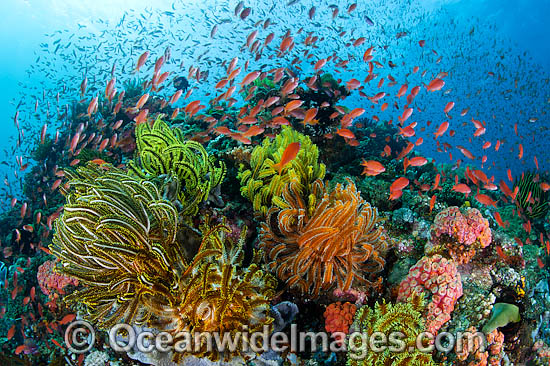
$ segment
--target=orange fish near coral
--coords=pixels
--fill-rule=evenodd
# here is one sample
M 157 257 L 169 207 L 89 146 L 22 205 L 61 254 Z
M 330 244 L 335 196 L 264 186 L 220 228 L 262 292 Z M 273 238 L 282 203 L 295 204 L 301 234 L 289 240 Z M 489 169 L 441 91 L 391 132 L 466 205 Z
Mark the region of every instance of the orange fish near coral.
M 300 143 L 298 142 L 293 142 L 288 145 L 284 151 L 282 155 L 281 159 L 279 163 L 273 165 L 273 168 L 278 171 L 279 174 L 281 174 L 283 168 L 296 157 L 300 149 Z
M 350 129 L 341 128 L 343 129 L 339 129 L 335 132 L 340 136 L 346 138 L 354 139 L 355 137 L 355 136 L 352 131 L 348 130 Z
M 294 100 L 287 103 L 284 108 L 285 113 L 288 113 L 300 107 L 303 103 L 303 101 L 299 100 Z
M 429 212 L 431 213 L 435 205 L 436 200 L 437 196 L 435 195 L 433 195 L 430 200 L 429 207 Z
M 14 336 L 15 332 L 15 324 L 8 330 L 7 335 L 7 339 L 8 341 Z
M 386 169 L 380 162 L 373 160 L 365 161 L 364 159 L 361 164 L 364 168 L 363 172 L 360 174 L 365 174 L 371 176 L 375 176 L 379 174 L 384 172 Z
M 415 157 L 414 157 L 409 160 L 409 166 L 417 167 L 425 165 L 428 161 L 426 158 L 419 156 Z
M 488 196 L 484 194 L 477 194 L 475 198 L 476 198 L 477 201 L 484 205 L 489 206 L 494 206 L 496 209 L 496 202 L 493 200 Z
M 471 189 L 468 185 L 461 183 L 459 184 L 454 185 L 452 189 L 453 191 L 465 194 L 466 198 L 471 193 Z
M 405 177 L 401 177 L 394 181 L 390 187 L 390 191 L 392 192 L 397 191 L 401 191 L 406 187 L 409 185 L 409 180 Z
M 255 125 L 253 126 L 252 126 L 246 131 L 241 134 L 245 137 L 249 137 L 256 136 L 264 132 L 265 128 L 261 127 Z
M 506 228 L 508 223 L 509 222 L 504 223 L 499 213 L 500 212 L 495 212 L 494 215 L 494 217 L 496 221 L 502 228 Z

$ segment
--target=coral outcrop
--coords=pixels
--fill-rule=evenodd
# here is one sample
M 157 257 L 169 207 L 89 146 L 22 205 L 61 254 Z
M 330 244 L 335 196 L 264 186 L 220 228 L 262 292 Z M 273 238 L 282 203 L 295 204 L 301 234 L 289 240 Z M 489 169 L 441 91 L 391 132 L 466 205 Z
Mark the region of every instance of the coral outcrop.
M 443 210 L 436 215 L 432 228 L 432 240 L 429 247 L 425 250 L 428 252 L 447 252 L 454 261 L 458 264 L 468 263 L 479 250 L 486 247 L 491 243 L 492 237 L 488 220 L 484 218 L 478 210 L 474 208 L 467 208 L 462 210 L 454 205 Z
M 461 278 L 454 263 L 439 255 L 431 257 L 425 256 L 411 268 L 408 275 L 400 284 L 399 289 L 398 301 L 408 301 L 416 294 L 423 294 L 428 298 L 431 294 L 431 299 L 426 312 L 426 327 L 427 331 L 435 335 L 444 323 L 450 320 L 456 301 L 462 296 L 463 292 Z

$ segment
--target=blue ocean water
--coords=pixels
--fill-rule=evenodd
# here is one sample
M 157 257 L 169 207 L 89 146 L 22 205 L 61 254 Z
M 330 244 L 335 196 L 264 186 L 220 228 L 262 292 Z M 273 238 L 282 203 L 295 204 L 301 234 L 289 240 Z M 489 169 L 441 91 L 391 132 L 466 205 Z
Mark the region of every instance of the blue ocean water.
M 549 107 L 548 82 L 550 43 L 546 39 L 545 16 L 550 8 L 550 0 L 499 1 L 495 0 L 433 1 L 416 2 L 386 1 L 360 5 L 358 10 L 373 19 L 375 25 L 354 21 L 347 24 L 344 16 L 338 23 L 339 29 L 359 32 L 364 31 L 369 43 L 390 46 L 389 53 L 401 54 L 404 63 L 431 63 L 436 59 L 414 45 L 413 40 L 426 39 L 426 50 L 432 49 L 443 57 L 438 67 L 452 76 L 448 80 L 447 89 L 453 89 L 449 95 L 434 95 L 418 103 L 441 104 L 454 100 L 458 109 L 470 108 L 470 114 L 489 123 L 486 135 L 470 144 L 471 133 L 458 134 L 454 144 L 469 148 L 476 157 L 478 166 L 482 155 L 486 155 L 497 177 L 502 177 L 505 170 L 510 167 L 515 173 L 534 168 L 533 155 L 544 170 L 548 168 L 548 155 L 545 150 Z M 44 111 L 54 114 L 53 102 L 47 107 L 48 100 L 54 101 L 56 92 L 65 88 L 76 90 L 88 64 L 105 62 L 103 72 L 115 61 L 120 65 L 129 61 L 133 64 L 138 54 L 111 56 L 105 47 L 94 51 L 94 45 L 128 46 L 133 41 L 147 49 L 161 48 L 161 38 L 155 35 L 152 42 L 138 29 L 124 31 L 124 26 L 115 27 L 127 13 L 127 19 L 141 15 L 160 14 L 166 11 L 174 14 L 157 17 L 155 26 L 164 25 L 167 33 L 178 31 L 193 35 L 196 27 L 203 28 L 205 37 L 216 20 L 216 12 L 233 7 L 224 2 L 118 1 L 83 1 L 79 2 L 24 0 L 1 2 L 2 14 L 10 14 L 2 24 L 1 40 L 5 57 L 0 61 L 1 111 L 4 128 L 0 143 L 7 155 L 2 170 L 9 180 L 14 180 L 15 156 L 26 156 L 25 146 L 19 153 L 12 149 L 18 138 L 18 133 L 13 121 L 17 109 L 27 128 L 23 127 L 25 138 L 35 139 L 45 120 Z M 306 10 L 313 6 L 321 9 L 330 3 L 299 1 L 287 9 L 274 7 L 274 20 L 282 30 L 285 23 L 321 34 L 326 31 L 321 24 L 302 24 L 291 17 L 296 10 Z M 239 49 L 243 41 L 229 31 L 226 36 L 212 41 L 244 58 Z M 202 53 L 204 41 L 184 42 L 172 37 L 171 43 L 177 55 L 178 47 L 192 47 L 196 53 Z M 437 153 L 437 147 L 426 133 L 427 140 L 420 149 L 440 161 L 448 159 Z M 172 21 L 179 16 L 196 12 L 205 18 L 204 24 Z M 486 153 L 479 148 L 482 141 L 501 141 L 503 147 L 498 153 L 491 149 Z M 46 96 L 37 116 L 25 115 L 42 93 Z M 427 108 L 421 119 L 437 124 L 441 117 L 433 107 L 435 115 Z M 404 42 L 397 42 L 389 29 L 397 29 L 409 33 Z M 65 52 L 63 58 L 53 54 L 56 45 L 50 43 L 58 38 L 63 39 L 59 53 Z M 272 4 L 259 2 L 256 7 L 258 15 L 268 11 Z M 525 152 L 526 159 L 514 159 L 521 141 Z M 61 99 L 67 101 L 76 96 L 62 92 Z M 98 74 L 95 83 L 106 83 Z M 49 42 L 52 47 L 45 49 L 40 46 Z M 455 148 L 454 161 L 461 155 Z M 396 68 L 395 77 L 405 70 Z M 119 29 L 117 37 L 113 37 L 113 29 Z M 213 53 L 208 44 L 203 50 Z M 472 126 L 454 126 L 456 130 Z M 223 32 L 224 24 L 220 24 L 220 36 Z M 513 131 L 517 122 L 518 136 Z M 495 77 L 487 77 L 488 73 L 494 73 Z M 77 44 L 87 47 L 79 50 Z M 514 88 L 514 79 L 520 84 Z M 530 124 L 529 119 L 538 119 Z M 209 63 L 209 68 L 217 67 Z

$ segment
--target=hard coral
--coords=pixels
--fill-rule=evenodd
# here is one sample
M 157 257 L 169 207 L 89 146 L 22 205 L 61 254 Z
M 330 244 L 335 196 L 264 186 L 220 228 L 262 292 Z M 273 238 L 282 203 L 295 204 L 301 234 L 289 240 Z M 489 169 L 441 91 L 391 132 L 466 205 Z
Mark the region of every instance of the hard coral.
M 336 286 L 346 292 L 357 281 L 371 285 L 366 275 L 380 271 L 386 263 L 380 254 L 387 248 L 387 241 L 381 226 L 377 226 L 378 221 L 377 210 L 362 199 L 354 184 L 349 179 L 347 187 L 338 184 L 332 192 L 328 193 L 324 184 L 320 181 L 314 182 L 314 196 L 323 193 L 312 214 L 308 214 L 308 206 L 302 193 L 303 187 L 298 180 L 294 180 L 283 189 L 283 197 L 280 201 L 280 207 L 272 208 L 268 214 L 267 222 L 262 224 L 261 235 L 261 243 L 266 252 L 266 258 L 272 271 L 291 288 L 295 288 L 301 292 L 316 297 L 322 292 Z
M 328 305 L 323 315 L 325 319 L 325 328 L 327 332 L 334 333 L 336 332 L 349 333 L 349 327 L 352 323 L 357 308 L 354 304 L 347 302 L 344 303 L 338 302 Z
M 439 255 L 431 257 L 424 257 L 411 268 L 408 275 L 401 283 L 399 287 L 398 301 L 407 301 L 417 294 L 432 295 L 431 300 L 427 308 L 427 331 L 435 335 L 444 323 L 451 319 L 450 315 L 454 308 L 456 301 L 462 296 L 463 292 L 461 278 L 454 263 Z
M 500 366 L 503 358 L 504 339 L 504 335 L 496 329 L 483 338 L 477 335 L 478 333 L 476 327 L 470 327 L 467 331 L 469 335 L 469 340 L 459 343 L 463 346 L 458 350 L 458 342 L 456 348 L 458 366 L 485 366 L 489 365 L 494 366 Z
M 431 354 L 420 351 L 416 343 L 418 335 L 424 331 L 424 323 L 422 315 L 424 304 L 422 297 L 414 296 L 409 302 L 393 304 L 388 304 L 384 301 L 375 305 L 374 310 L 365 305 L 357 311 L 353 325 L 354 330 L 362 334 L 361 338 L 349 338 L 347 366 L 419 365 L 426 366 L 434 365 Z M 391 349 L 394 345 L 384 348 L 382 352 L 375 352 L 369 342 L 377 331 L 385 335 L 389 335 L 395 332 L 400 332 L 401 349 Z
M 282 197 L 283 188 L 291 181 L 295 179 L 301 187 L 306 198 L 311 201 L 314 197 L 310 193 L 313 189 L 314 182 L 319 179 L 323 179 L 325 175 L 325 165 L 318 162 L 318 150 L 308 137 L 288 127 L 284 127 L 272 142 L 268 137 L 263 141 L 262 145 L 254 148 L 251 157 L 249 170 L 242 167 L 238 177 L 241 181 L 241 194 L 252 202 L 254 210 L 263 216 L 267 215 L 268 210 L 273 204 L 273 200 Z M 300 149 L 296 157 L 285 166 L 280 174 L 273 166 L 281 160 L 283 152 L 289 144 L 294 142 L 300 142 Z M 308 208 L 314 208 L 314 202 L 308 202 Z
M 139 160 L 130 161 L 128 165 L 132 173 L 143 179 L 150 179 L 164 175 L 171 175 L 177 177 L 181 186 L 178 190 L 178 198 L 187 209 L 182 214 L 195 215 L 198 210 L 198 204 L 206 200 L 211 190 L 222 182 L 226 171 L 225 165 L 221 162 L 217 162 L 213 156 L 209 156 L 203 146 L 195 141 L 186 141 L 179 129 L 172 129 L 158 117 L 151 128 L 148 123 L 143 123 L 136 127 L 136 141 L 138 149 Z
M 488 220 L 484 218 L 478 210 L 474 208 L 467 208 L 462 211 L 457 207 L 453 206 L 445 209 L 437 214 L 432 227 L 432 238 L 431 247 L 426 251 L 447 251 L 453 260 L 458 264 L 468 263 L 479 249 L 487 247 L 491 243 L 492 237 Z

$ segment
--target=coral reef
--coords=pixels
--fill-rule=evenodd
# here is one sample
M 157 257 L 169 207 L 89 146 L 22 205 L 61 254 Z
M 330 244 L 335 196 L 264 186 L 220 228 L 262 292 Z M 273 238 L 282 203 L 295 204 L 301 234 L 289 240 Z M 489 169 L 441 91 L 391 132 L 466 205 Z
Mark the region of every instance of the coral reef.
M 455 72 L 447 72 L 449 59 L 439 43 L 412 36 L 405 25 L 386 23 L 380 13 L 371 22 L 361 3 L 315 8 L 289 0 L 286 6 L 273 6 L 268 13 L 285 8 L 291 16 L 305 11 L 316 27 L 320 16 L 333 16 L 319 36 L 305 25 L 296 32 L 274 14 L 264 21 L 265 4 L 236 4 L 234 14 L 225 17 L 226 5 L 204 13 L 211 31 L 208 43 L 201 42 L 201 24 L 181 42 L 193 47 L 171 59 L 169 46 L 160 55 L 156 46 L 164 43 L 166 27 L 148 28 L 158 20 L 185 16 L 174 4 L 172 11 L 127 12 L 113 33 L 109 28 L 99 37 L 86 37 L 87 27 L 79 27 L 78 38 L 55 30 L 41 47 L 53 60 L 42 53 L 31 70 L 45 72 L 50 64 L 68 70 L 61 61 L 87 62 L 92 58 L 68 54 L 65 45 L 85 38 L 97 65 L 81 65 L 84 80 L 74 88 L 61 79 L 27 89 L 35 95 L 20 97 L 13 120 L 18 130 L 16 145 L 4 162 L 4 214 L 0 214 L 0 365 L 154 365 L 158 366 L 307 365 L 337 366 L 442 365 L 451 366 L 547 364 L 550 357 L 550 222 L 548 174 L 533 155 L 537 171 L 521 173 L 521 164 L 505 168 L 494 158 L 518 148 L 520 163 L 531 166 L 518 143 L 490 131 L 481 111 L 461 100 Z M 128 352 L 117 352 L 107 344 L 106 330 L 116 323 L 128 323 L 137 335 L 170 333 L 179 350 L 144 352 L 135 344 Z M 89 321 L 97 332 L 91 353 L 76 355 L 64 341 L 64 333 L 74 319 Z M 379 46 L 344 27 L 348 19 L 373 26 L 396 38 Z M 316 334 L 330 343 L 328 352 L 307 338 L 297 351 L 290 340 L 282 342 L 283 350 L 262 341 L 294 333 Z M 476 340 L 470 349 L 453 348 L 446 336 L 469 330 L 488 337 L 488 350 Z M 249 33 L 238 57 L 228 60 L 222 47 L 215 54 L 202 47 L 217 47 L 223 39 L 235 46 L 241 30 Z M 416 343 L 418 334 L 427 331 L 449 348 L 426 353 Z M 106 67 L 101 51 L 133 56 L 140 48 L 144 51 L 135 64 L 131 59 Z M 109 44 L 109 37 L 126 37 L 133 28 L 141 32 L 136 42 L 158 39 L 151 44 Z M 390 336 L 393 331 L 403 334 L 387 348 L 375 351 L 378 331 Z M 444 98 L 446 122 L 431 123 L 418 114 L 436 107 L 441 118 Z M 509 82 L 501 64 L 481 80 Z M 391 50 L 395 42 L 412 49 L 413 53 L 396 55 Z M 470 118 L 477 129 L 467 144 L 465 135 Z M 130 332 L 115 333 L 116 340 L 128 341 Z M 525 126 L 519 125 L 518 137 L 527 142 Z M 324 39 L 337 47 L 325 55 Z M 441 84 L 448 83 L 439 97 L 433 83 Z M 268 339 L 247 337 L 258 331 Z M 436 61 L 422 66 L 415 58 Z M 423 346 L 437 345 L 426 336 Z M 109 22 L 92 22 L 95 30 Z M 411 56 L 412 63 L 400 61 L 403 55 Z M 425 78 L 440 73 L 431 83 Z

